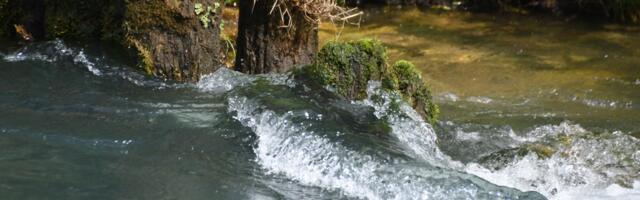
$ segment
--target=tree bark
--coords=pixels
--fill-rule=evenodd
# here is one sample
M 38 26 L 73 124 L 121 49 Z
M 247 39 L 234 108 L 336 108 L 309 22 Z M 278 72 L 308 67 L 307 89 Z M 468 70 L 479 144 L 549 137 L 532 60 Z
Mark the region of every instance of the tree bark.
M 237 44 L 236 70 L 246 73 L 254 74 L 269 73 L 273 72 L 278 73 L 285 72 L 298 65 L 306 64 L 310 64 L 317 49 L 318 43 L 318 24 L 312 20 L 309 20 L 305 12 L 292 6 L 288 6 L 290 18 L 286 17 L 282 17 L 281 12 L 277 8 L 271 12 L 275 0 L 258 0 L 254 1 L 246 0 L 240 0 L 239 5 L 240 11 Z M 292 25 L 288 27 L 282 27 L 288 24 Z
M 119 42 L 130 48 L 132 53 L 136 55 L 140 67 L 147 73 L 160 78 L 185 82 L 193 82 L 198 81 L 201 75 L 210 73 L 222 66 L 221 42 L 219 37 L 221 29 L 221 16 L 224 5 L 223 0 L 82 0 L 0 0 L 0 37 L 19 38 L 14 29 L 14 24 L 23 26 L 36 40 L 58 38 L 77 40 L 88 40 L 101 39 Z M 202 11 L 196 13 L 196 7 L 201 7 Z

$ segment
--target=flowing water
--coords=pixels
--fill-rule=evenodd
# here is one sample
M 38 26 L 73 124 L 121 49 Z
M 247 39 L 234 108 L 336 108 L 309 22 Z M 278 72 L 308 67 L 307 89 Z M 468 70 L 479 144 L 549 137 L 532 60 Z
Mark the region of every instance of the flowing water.
M 369 82 L 369 99 L 353 102 L 343 100 L 307 81 L 291 79 L 287 74 L 253 76 L 222 69 L 193 84 L 165 82 L 144 76 L 120 52 L 102 43 L 75 44 L 58 40 L 22 45 L 3 43 L 0 54 L 0 199 L 546 199 L 640 199 L 640 141 L 636 138 L 640 128 L 640 55 L 636 29 L 614 27 L 595 27 L 546 19 L 534 20 L 512 16 L 500 18 L 462 13 L 435 13 L 416 10 L 371 9 L 360 28 L 344 28 L 341 38 L 377 37 L 391 47 L 388 54 L 391 59 L 406 58 L 418 64 L 432 88 L 442 112 L 439 122 L 433 126 L 424 122 L 407 104 L 391 110 L 389 104 L 399 101 L 397 95 L 380 90 L 377 82 Z M 321 34 L 325 40 L 333 36 L 335 30 L 324 24 Z

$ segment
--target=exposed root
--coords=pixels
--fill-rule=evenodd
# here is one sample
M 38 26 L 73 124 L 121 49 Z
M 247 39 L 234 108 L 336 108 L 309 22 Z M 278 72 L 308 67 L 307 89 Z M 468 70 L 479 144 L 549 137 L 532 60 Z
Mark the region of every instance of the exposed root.
M 337 0 L 275 0 L 270 10 L 270 14 L 277 13 L 279 14 L 281 19 L 283 28 L 289 28 L 293 27 L 293 23 L 291 19 L 291 9 L 297 9 L 303 11 L 305 14 L 305 19 L 313 22 L 318 23 L 322 20 L 327 20 L 334 24 L 337 23 L 359 25 L 363 12 L 358 10 L 357 8 L 346 8 L 339 5 Z M 255 2 L 261 0 L 253 0 Z

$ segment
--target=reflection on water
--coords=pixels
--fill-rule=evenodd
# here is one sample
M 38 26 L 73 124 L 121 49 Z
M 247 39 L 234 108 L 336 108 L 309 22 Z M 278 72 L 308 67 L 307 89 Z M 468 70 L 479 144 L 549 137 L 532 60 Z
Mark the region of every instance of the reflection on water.
M 422 71 L 434 91 L 443 110 L 442 120 L 461 120 L 469 122 L 509 125 L 519 129 L 542 123 L 558 123 L 568 119 L 579 123 L 586 127 L 608 130 L 621 130 L 632 133 L 640 132 L 640 89 L 640 27 L 633 27 L 605 24 L 591 24 L 584 22 L 570 21 L 539 16 L 487 15 L 462 12 L 443 12 L 411 8 L 403 9 L 388 7 L 365 9 L 365 16 L 360 27 L 350 27 L 340 30 L 329 24 L 321 24 L 321 39 L 325 42 L 333 39 L 348 40 L 370 37 L 379 39 L 387 46 L 390 60 L 406 59 L 415 63 Z

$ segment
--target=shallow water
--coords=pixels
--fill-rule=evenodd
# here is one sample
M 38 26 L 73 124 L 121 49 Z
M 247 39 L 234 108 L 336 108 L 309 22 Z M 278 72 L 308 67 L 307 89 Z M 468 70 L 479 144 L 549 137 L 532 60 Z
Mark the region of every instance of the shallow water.
M 389 47 L 388 54 L 390 60 L 406 59 L 415 63 L 421 70 L 437 96 L 443 109 L 443 119 L 463 119 L 468 122 L 507 125 L 517 128 L 527 128 L 534 124 L 556 124 L 568 119 L 585 127 L 613 131 L 618 130 L 634 133 L 640 132 L 640 47 L 640 28 L 610 24 L 592 24 L 576 20 L 566 21 L 546 16 L 494 15 L 473 14 L 464 12 L 441 12 L 430 10 L 387 8 L 367 8 L 360 27 L 348 26 L 339 32 L 330 24 L 322 24 L 321 37 L 323 41 L 334 40 L 337 35 L 339 40 L 350 40 L 368 37 L 378 39 Z
M 526 190 L 535 190 L 550 198 L 562 199 L 607 198 L 604 193 L 611 192 L 611 181 L 632 187 L 633 180 L 638 180 L 638 141 L 630 136 L 640 138 L 640 52 L 640 27 L 611 24 L 592 24 L 578 20 L 568 21 L 547 16 L 489 15 L 393 7 L 380 8 L 367 8 L 359 27 L 347 26 L 341 30 L 327 23 L 321 25 L 321 37 L 324 42 L 331 40 L 351 40 L 368 37 L 378 39 L 387 46 L 390 60 L 406 59 L 415 63 L 431 86 L 442 113 L 436 131 L 440 139 L 439 148 L 454 159 L 467 164 L 466 170 L 498 184 Z M 487 169 L 486 163 L 481 167 L 474 164 L 505 153 L 505 149 L 518 148 L 531 144 L 537 149 L 553 146 L 550 158 L 542 160 L 526 156 L 501 163 L 499 169 Z M 635 178 L 611 178 L 619 175 L 610 171 L 620 170 Z M 580 177 L 572 181 L 569 176 Z M 618 196 L 623 199 L 632 197 Z M 626 162 L 635 159 L 634 163 Z
M 454 38 L 448 41 L 453 50 L 448 53 L 432 42 L 464 36 L 423 31 L 422 18 L 438 21 L 456 20 L 469 14 L 435 14 L 412 11 L 402 27 L 412 27 L 425 35 L 402 33 L 409 41 L 396 41 L 391 36 L 401 23 L 373 20 L 394 25 L 362 24 L 362 34 L 378 34 L 380 39 L 392 46 L 389 55 L 392 59 L 405 57 L 417 63 L 432 86 L 442 111 L 441 121 L 434 127 L 424 122 L 406 104 L 397 110 L 388 109 L 386 105 L 400 98 L 378 89 L 379 83 L 370 82 L 368 94 L 377 97 L 357 102 L 345 101 L 310 83 L 283 75 L 250 76 L 223 69 L 205 77 L 196 84 L 182 84 L 160 81 L 144 76 L 119 52 L 100 43 L 77 44 L 56 40 L 23 46 L 3 43 L 0 56 L 0 193 L 3 199 L 545 199 L 638 199 L 640 195 L 640 142 L 629 135 L 637 132 L 639 79 L 633 56 L 624 56 L 614 63 L 628 63 L 618 68 L 598 68 L 598 73 L 577 67 L 571 70 L 535 69 L 508 61 L 520 58 L 504 53 L 467 63 L 453 61 L 459 50 Z M 507 48 L 489 39 L 475 42 L 479 47 L 467 47 L 476 53 Z M 413 44 L 420 48 L 417 52 L 441 52 L 440 58 L 428 53 L 410 56 L 402 46 Z M 505 83 L 485 76 L 494 72 L 509 81 Z M 543 62 L 533 52 L 525 63 Z M 485 24 L 500 23 L 492 19 L 475 18 Z M 610 106 L 612 102 L 630 102 L 628 106 Z M 586 104 L 582 98 L 609 104 Z M 342 37 L 361 37 L 351 33 L 346 29 Z M 615 29 L 611 31 L 624 35 L 633 33 Z M 517 79 L 539 77 L 539 82 Z M 586 34 L 593 30 L 586 28 L 575 32 Z M 627 38 L 623 45 L 631 45 L 634 40 Z M 487 28 L 493 36 L 501 31 Z M 527 19 L 510 18 L 523 23 Z M 591 72 L 593 76 L 578 76 Z M 323 35 L 329 34 L 325 25 Z

